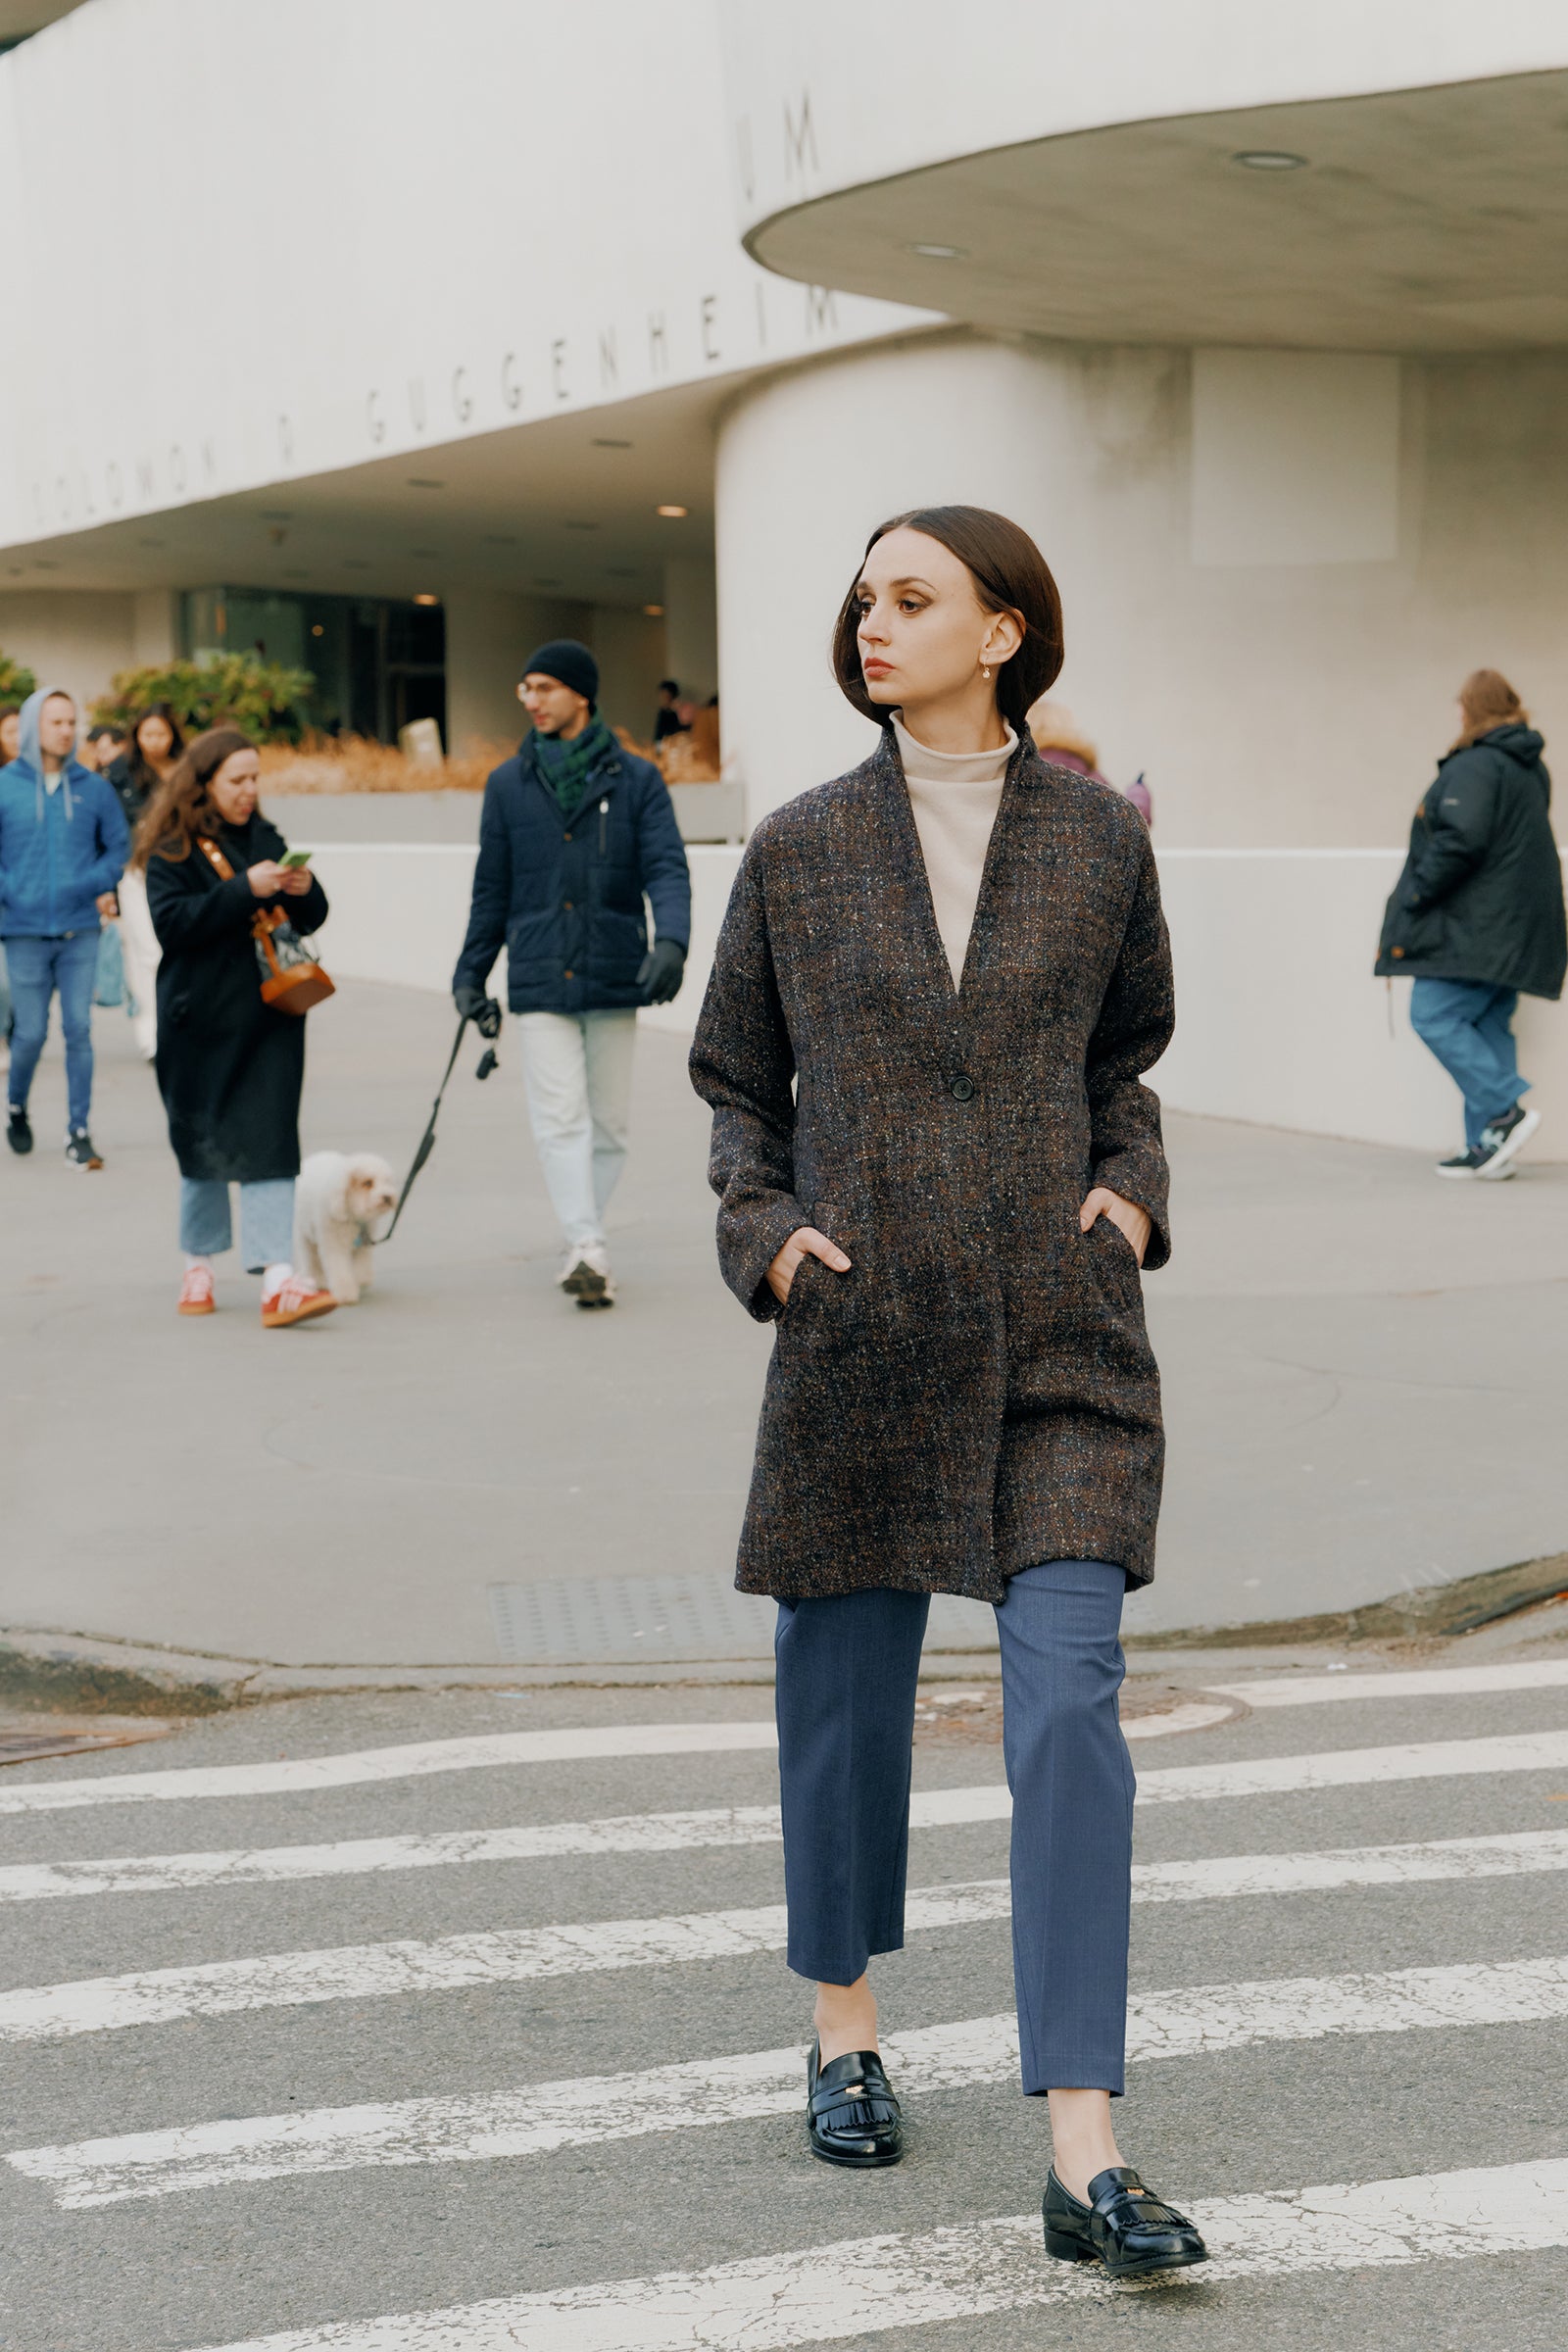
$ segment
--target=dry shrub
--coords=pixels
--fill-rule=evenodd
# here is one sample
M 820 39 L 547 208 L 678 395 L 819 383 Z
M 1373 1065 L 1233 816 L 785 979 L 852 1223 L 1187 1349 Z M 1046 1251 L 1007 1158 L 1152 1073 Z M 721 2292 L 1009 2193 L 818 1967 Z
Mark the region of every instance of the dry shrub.
M 319 795 L 376 792 L 480 791 L 492 769 L 514 751 L 514 745 L 466 740 L 461 752 L 435 763 L 411 762 L 396 746 L 349 735 L 334 737 L 311 733 L 298 746 L 265 745 L 260 752 L 262 782 L 267 793 L 280 795 Z
M 719 738 L 719 712 L 714 709 L 706 707 L 698 710 L 689 730 L 666 737 L 660 747 L 638 741 L 622 726 L 612 730 L 624 749 L 658 765 L 667 784 L 721 781 L 722 772 Z

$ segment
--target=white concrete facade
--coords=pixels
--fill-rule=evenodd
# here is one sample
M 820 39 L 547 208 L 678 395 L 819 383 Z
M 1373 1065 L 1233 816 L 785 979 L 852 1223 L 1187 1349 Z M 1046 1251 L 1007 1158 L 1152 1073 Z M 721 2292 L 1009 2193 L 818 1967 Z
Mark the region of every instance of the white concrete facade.
M 434 38 L 418 0 L 91 0 L 0 63 L 0 209 L 25 225 L 10 262 L 19 316 L 67 284 L 95 340 L 49 340 L 0 382 L 0 646 L 86 695 L 122 663 L 172 650 L 174 592 L 214 580 L 444 601 L 449 740 L 514 738 L 515 665 L 541 636 L 584 634 L 600 651 L 609 715 L 646 733 L 660 676 L 722 698 L 725 765 L 756 817 L 862 756 L 872 737 L 828 676 L 826 639 L 869 529 L 901 507 L 955 500 L 1004 508 L 1035 533 L 1064 590 L 1068 654 L 1060 689 L 1117 780 L 1148 774 L 1179 962 L 1183 1024 L 1160 1080 L 1179 1106 L 1428 1148 L 1452 1140 L 1452 1094 L 1369 976 L 1379 910 L 1413 806 L 1454 731 L 1454 689 L 1482 662 L 1508 673 L 1553 746 L 1568 733 L 1568 307 L 1559 279 L 1568 200 L 1547 161 L 1568 89 L 1568 20 L 1553 0 L 1335 0 L 1295 19 L 1245 1 L 998 1 L 980 40 L 945 0 L 906 0 L 896 27 L 811 0 L 589 0 L 572 12 L 472 0 Z M 396 849 L 333 846 L 340 966 L 438 986 L 456 952 L 462 849 L 444 850 L 441 888 L 404 905 Z M 295 333 L 225 321 L 181 333 L 171 365 L 166 307 L 147 298 L 147 256 L 177 253 L 181 284 L 226 284 L 236 254 Z M 183 122 L 177 168 L 127 174 L 113 141 L 81 146 L 47 207 L 27 204 L 60 119 L 129 118 L 140 106 Z M 1568 1094 L 1561 1015 L 1531 1005 L 1520 1033 L 1543 1097 Z M 688 1023 L 732 852 L 698 852 L 701 939 L 673 1025 Z M 590 57 L 597 165 L 583 171 L 573 88 Z

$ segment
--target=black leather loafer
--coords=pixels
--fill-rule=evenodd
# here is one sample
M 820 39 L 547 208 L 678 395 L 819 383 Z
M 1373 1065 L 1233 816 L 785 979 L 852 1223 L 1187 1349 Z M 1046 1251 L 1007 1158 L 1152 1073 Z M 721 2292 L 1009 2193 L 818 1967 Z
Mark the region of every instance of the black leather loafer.
M 897 2164 L 904 2152 L 902 2113 L 876 2051 L 848 2052 L 821 2066 L 819 2062 L 819 2043 L 813 2043 L 808 2071 L 808 2130 L 811 2153 L 827 2162 L 856 2168 Z
M 1190 2220 L 1150 2191 L 1131 2168 L 1107 2168 L 1090 2181 L 1087 2205 L 1066 2191 L 1052 2169 L 1042 2203 L 1046 2251 L 1060 2260 L 1101 2260 L 1107 2278 L 1136 2278 L 1200 2263 L 1208 2258 L 1202 2239 Z

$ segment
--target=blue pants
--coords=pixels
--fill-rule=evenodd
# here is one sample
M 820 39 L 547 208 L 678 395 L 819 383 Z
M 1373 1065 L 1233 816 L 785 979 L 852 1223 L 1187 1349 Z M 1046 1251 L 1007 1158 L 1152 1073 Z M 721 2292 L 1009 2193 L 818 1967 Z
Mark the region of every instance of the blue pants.
M 1015 1575 L 997 1613 L 1002 1657 L 1006 1775 L 1013 1798 L 1011 1856 L 1014 1972 L 1024 2092 L 1076 2086 L 1123 2091 L 1134 1775 L 1116 1711 L 1124 1666 L 1119 1638 L 1124 1573 L 1103 1562 L 1047 1561 Z M 774 1645 L 790 1969 L 816 1982 L 852 1984 L 874 1953 L 902 1948 L 914 1705 L 928 1596 L 881 1590 L 781 1603 Z
M 1529 1085 L 1518 1073 L 1515 1042 L 1510 1027 L 1518 992 L 1483 983 L 1417 977 L 1412 986 L 1410 1016 L 1413 1029 L 1458 1086 L 1463 1098 L 1466 1146 L 1476 1148 L 1487 1124 L 1509 1111 Z
M 247 1272 L 261 1273 L 269 1266 L 291 1260 L 295 1179 L 241 1183 L 239 1189 L 241 1250 Z M 228 1250 L 232 1238 L 228 1185 L 222 1181 L 180 1178 L 179 1247 L 190 1255 L 211 1256 Z
M 8 937 L 5 946 L 14 1014 L 9 1099 L 12 1107 L 25 1108 L 34 1073 L 46 1039 L 51 999 L 58 990 L 65 1040 L 69 1127 L 85 1130 L 90 1116 L 93 1065 L 91 1011 L 99 946 L 97 929 L 61 937 Z

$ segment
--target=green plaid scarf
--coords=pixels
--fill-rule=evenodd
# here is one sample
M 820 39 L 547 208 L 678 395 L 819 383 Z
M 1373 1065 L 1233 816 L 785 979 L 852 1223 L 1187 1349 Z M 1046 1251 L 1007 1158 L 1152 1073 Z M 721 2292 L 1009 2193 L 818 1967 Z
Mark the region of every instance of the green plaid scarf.
M 574 815 L 586 796 L 591 773 L 617 745 L 603 719 L 595 717 L 576 738 L 569 741 L 534 730 L 532 742 L 539 772 L 567 821 Z

